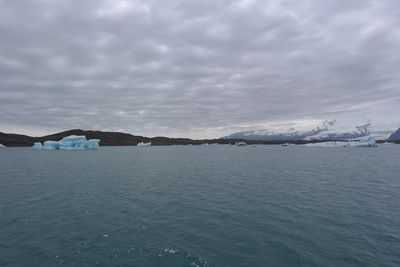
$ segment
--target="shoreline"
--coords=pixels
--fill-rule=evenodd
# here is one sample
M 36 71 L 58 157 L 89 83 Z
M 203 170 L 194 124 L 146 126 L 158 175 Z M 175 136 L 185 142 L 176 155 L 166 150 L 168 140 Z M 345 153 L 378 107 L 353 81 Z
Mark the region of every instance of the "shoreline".
M 191 145 L 216 144 L 224 145 L 229 144 L 233 145 L 237 142 L 245 142 L 250 145 L 279 145 L 287 143 L 289 144 L 302 145 L 312 143 L 348 141 L 346 140 L 269 140 L 265 141 L 259 140 L 233 139 L 198 139 L 180 138 L 158 137 L 151 137 L 137 136 L 120 132 L 84 131 L 86 130 L 77 129 L 39 137 L 33 137 L 25 135 L 5 133 L 0 132 L 0 143 L 8 147 L 31 147 L 36 142 L 42 142 L 50 140 L 61 140 L 63 137 L 71 135 L 83 135 L 90 139 L 100 139 L 100 146 L 135 146 L 141 142 L 148 143 L 146 142 L 151 142 L 153 146 Z M 375 140 L 379 144 L 387 142 L 387 140 Z M 400 140 L 393 140 L 389 142 L 400 144 Z

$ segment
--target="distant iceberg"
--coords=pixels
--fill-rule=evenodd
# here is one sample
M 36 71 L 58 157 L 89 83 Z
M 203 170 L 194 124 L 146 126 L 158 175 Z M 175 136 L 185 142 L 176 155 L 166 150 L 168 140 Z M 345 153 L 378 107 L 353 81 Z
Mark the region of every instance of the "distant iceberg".
M 32 145 L 32 149 L 37 150 L 39 150 L 43 148 L 43 146 L 41 142 L 35 142 L 33 146 Z
M 137 146 L 151 146 L 151 142 L 145 143 L 146 142 L 141 142 L 136 145 Z
M 56 150 L 60 149 L 60 145 L 59 142 L 55 141 L 45 141 L 43 144 L 42 149 L 49 150 Z
M 0 148 L 6 148 L 4 145 L 0 144 Z
M 295 144 L 289 143 L 283 143 L 285 144 L 281 144 L 281 146 L 295 146 Z
M 380 145 L 386 145 L 384 146 L 391 145 L 398 145 L 395 143 L 390 142 L 386 142 Z
M 330 141 L 328 142 L 310 143 L 305 144 L 304 146 L 307 147 L 344 147 L 348 146 L 349 142 L 337 141 Z
M 373 137 L 369 137 L 358 141 L 351 141 L 345 142 L 347 141 L 334 141 L 315 143 L 309 143 L 304 145 L 304 146 L 309 147 L 377 147 L 377 143 Z
M 100 140 L 98 139 L 89 139 L 86 144 L 86 149 L 89 150 L 95 150 L 99 149 L 99 144 Z
M 91 139 L 87 140 L 85 136 L 80 136 L 73 135 L 65 137 L 59 141 L 45 141 L 43 144 L 39 142 L 34 143 L 32 149 L 37 150 L 95 150 L 99 149 L 99 144 L 100 140 L 98 139 Z
M 242 141 L 238 142 L 236 142 L 235 145 L 238 146 L 247 146 L 247 143 L 246 143 Z
M 353 147 L 376 147 L 378 146 L 374 138 L 373 137 L 370 137 L 363 139 L 357 142 L 349 142 L 348 146 Z

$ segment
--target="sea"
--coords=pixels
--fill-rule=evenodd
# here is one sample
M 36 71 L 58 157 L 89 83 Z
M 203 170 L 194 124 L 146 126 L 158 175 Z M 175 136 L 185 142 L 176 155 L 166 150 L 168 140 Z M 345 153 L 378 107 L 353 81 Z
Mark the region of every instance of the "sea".
M 381 145 L 376 148 L 329 148 L 317 147 L 260 145 L 243 147 L 229 146 L 104 147 L 96 151 L 35 151 L 28 148 L 8 148 L 0 150 L 0 266 L 400 266 L 400 145 Z

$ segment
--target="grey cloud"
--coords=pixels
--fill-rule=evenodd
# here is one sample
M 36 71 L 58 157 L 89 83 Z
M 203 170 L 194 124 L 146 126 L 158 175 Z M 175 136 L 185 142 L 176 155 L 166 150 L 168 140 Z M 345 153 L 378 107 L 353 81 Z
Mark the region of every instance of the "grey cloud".
M 400 122 L 396 115 L 399 111 L 400 79 L 397 73 L 400 66 L 398 51 L 400 43 L 399 1 L 315 1 L 121 1 L 76 1 L 22 1 L 0 0 L 0 131 L 18 128 L 27 132 L 54 131 L 73 128 L 112 130 L 122 130 L 136 134 L 155 135 L 187 135 L 193 137 L 218 137 L 226 134 L 225 130 L 236 126 L 283 120 L 369 117 L 374 121 L 391 121 L 394 125 Z

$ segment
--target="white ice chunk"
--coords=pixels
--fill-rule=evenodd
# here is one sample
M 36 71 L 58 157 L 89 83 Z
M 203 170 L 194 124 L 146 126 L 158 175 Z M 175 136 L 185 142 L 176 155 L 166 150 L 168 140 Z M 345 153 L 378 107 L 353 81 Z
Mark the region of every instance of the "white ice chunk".
M 304 146 L 309 147 L 377 147 L 377 143 L 376 143 L 374 138 L 373 137 L 369 137 L 358 141 L 352 141 L 348 142 L 340 141 L 334 141 L 315 143 L 309 143 L 304 145 Z
M 281 146 L 295 146 L 295 144 L 289 143 L 283 143 L 285 144 L 281 144 Z
M 6 147 L 2 144 L 0 144 L 0 148 L 4 148 Z
M 145 143 L 146 142 L 141 142 L 136 145 L 137 146 L 151 146 L 151 142 Z
M 41 150 L 43 146 L 41 142 L 35 142 L 33 146 L 32 147 L 33 150 Z
M 374 138 L 373 137 L 370 137 L 363 139 L 357 142 L 350 142 L 348 146 L 353 147 L 376 147 L 378 146 Z
M 330 141 L 328 142 L 310 143 L 304 145 L 304 146 L 309 147 L 344 147 L 348 145 L 348 142 L 338 141 Z

